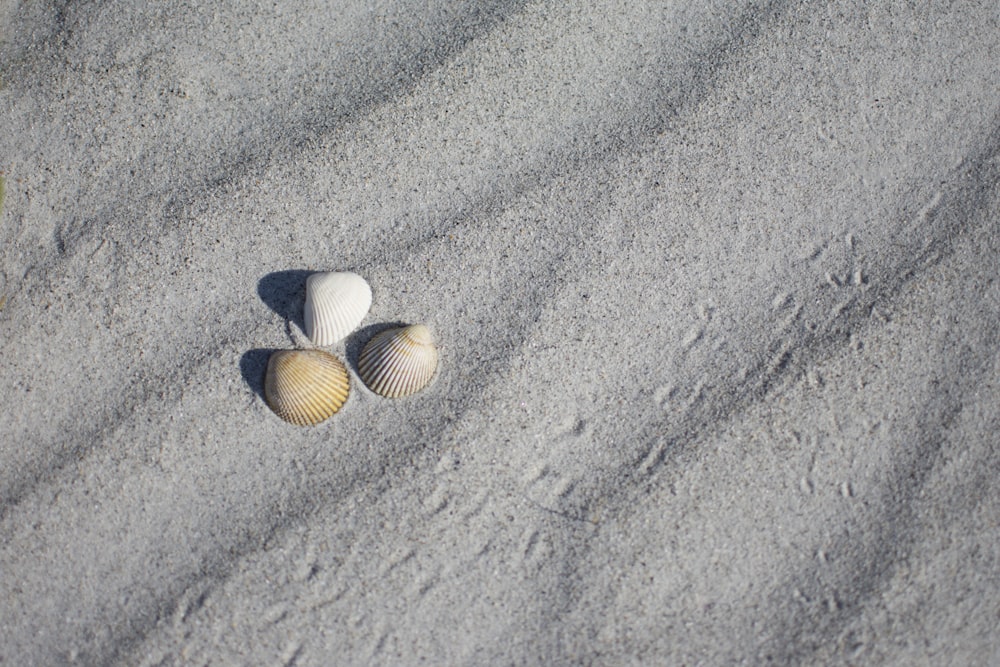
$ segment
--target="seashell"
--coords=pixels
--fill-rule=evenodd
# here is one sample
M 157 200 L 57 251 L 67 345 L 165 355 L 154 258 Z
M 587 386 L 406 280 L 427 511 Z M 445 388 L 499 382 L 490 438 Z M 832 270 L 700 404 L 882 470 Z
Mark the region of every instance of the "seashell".
M 332 345 L 344 338 L 358 326 L 369 310 L 372 300 L 372 291 L 367 282 L 359 275 L 349 272 L 322 272 L 310 275 L 307 280 L 304 316 L 306 334 L 316 345 L 323 346 Z
M 318 424 L 336 413 L 346 401 L 349 391 L 349 376 L 345 365 L 333 355 L 323 350 L 283 350 L 272 353 L 268 362 L 265 378 L 264 390 L 267 403 L 278 416 L 290 423 L 303 426 Z
M 438 353 L 433 343 L 429 329 L 425 325 L 417 324 L 410 326 L 383 331 L 371 339 L 360 353 L 358 369 L 360 377 L 371 390 L 385 397 L 394 398 L 406 396 L 420 390 L 429 383 L 437 367 Z

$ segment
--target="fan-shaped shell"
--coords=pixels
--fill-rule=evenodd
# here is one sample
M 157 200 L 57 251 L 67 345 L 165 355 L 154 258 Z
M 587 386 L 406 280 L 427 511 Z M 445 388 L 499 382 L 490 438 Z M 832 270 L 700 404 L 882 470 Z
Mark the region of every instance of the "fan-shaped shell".
M 349 375 L 343 363 L 331 354 L 322 350 L 283 350 L 272 353 L 267 366 L 264 388 L 266 401 L 277 415 L 290 423 L 303 426 L 318 424 L 336 413 L 346 401 L 349 390 Z
M 367 343 L 359 358 L 359 375 L 371 390 L 385 397 L 396 398 L 410 395 L 427 385 L 433 376 L 437 365 L 438 355 L 428 328 L 424 325 L 416 324 L 379 333 Z
M 305 330 L 307 335 L 316 345 L 323 346 L 332 345 L 344 338 L 358 326 L 369 310 L 372 300 L 372 291 L 367 282 L 358 274 L 347 272 L 323 272 L 310 275 L 306 282 L 306 293 L 304 315 Z

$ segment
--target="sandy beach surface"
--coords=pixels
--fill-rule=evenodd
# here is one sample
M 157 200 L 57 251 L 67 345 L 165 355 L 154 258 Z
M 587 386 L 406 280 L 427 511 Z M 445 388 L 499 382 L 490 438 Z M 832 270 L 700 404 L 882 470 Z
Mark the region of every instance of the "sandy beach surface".
M 431 0 L 269 2 L 0 2 L 0 535 L 0 665 L 1000 665 L 1000 6 L 992 2 L 554 2 Z M 302 313 L 306 275 L 324 270 L 354 270 L 371 283 L 374 304 L 358 331 L 329 350 L 349 364 L 353 388 L 344 409 L 320 426 L 300 428 L 281 421 L 263 399 L 263 373 L 271 351 L 307 346 Z M 382 399 L 357 379 L 358 351 L 378 331 L 397 322 L 428 325 L 442 360 L 431 386 L 406 399 Z

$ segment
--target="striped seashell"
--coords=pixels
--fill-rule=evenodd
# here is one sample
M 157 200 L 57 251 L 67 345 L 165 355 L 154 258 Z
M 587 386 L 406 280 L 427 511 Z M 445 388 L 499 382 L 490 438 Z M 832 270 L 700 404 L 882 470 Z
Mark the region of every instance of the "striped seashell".
M 306 293 L 304 315 L 306 335 L 318 346 L 330 346 L 343 339 L 357 327 L 367 314 L 372 302 L 372 291 L 367 282 L 358 274 L 347 272 L 323 272 L 310 275 L 306 282 Z
M 397 398 L 412 394 L 426 386 L 434 375 L 438 359 L 438 353 L 433 343 L 429 329 L 425 325 L 418 324 L 380 332 L 367 343 L 359 358 L 359 376 L 372 391 L 386 397 Z
M 349 391 L 349 376 L 345 365 L 333 355 L 322 350 L 281 350 L 271 354 L 266 371 L 264 389 L 267 403 L 278 416 L 291 423 L 302 426 L 318 424 L 336 413 L 346 401 Z

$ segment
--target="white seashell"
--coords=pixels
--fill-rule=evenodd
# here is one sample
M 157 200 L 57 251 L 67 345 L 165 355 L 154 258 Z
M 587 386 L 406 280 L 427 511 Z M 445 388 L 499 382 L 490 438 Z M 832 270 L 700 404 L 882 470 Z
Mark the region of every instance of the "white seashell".
M 332 345 L 341 340 L 357 328 L 369 310 L 372 300 L 372 291 L 367 282 L 359 275 L 349 272 L 325 272 L 311 274 L 306 281 L 306 292 L 304 316 L 306 334 L 316 345 L 323 346 Z
M 272 353 L 266 371 L 264 388 L 266 401 L 277 415 L 288 422 L 302 426 L 318 424 L 337 412 L 346 401 L 349 391 L 349 375 L 343 363 L 333 355 L 323 350 L 283 350 Z
M 417 324 L 411 326 L 383 331 L 369 341 L 361 352 L 358 368 L 360 377 L 371 390 L 385 397 L 396 398 L 409 395 L 425 387 L 434 375 L 438 359 L 438 353 L 433 343 L 429 329 L 423 325 Z

